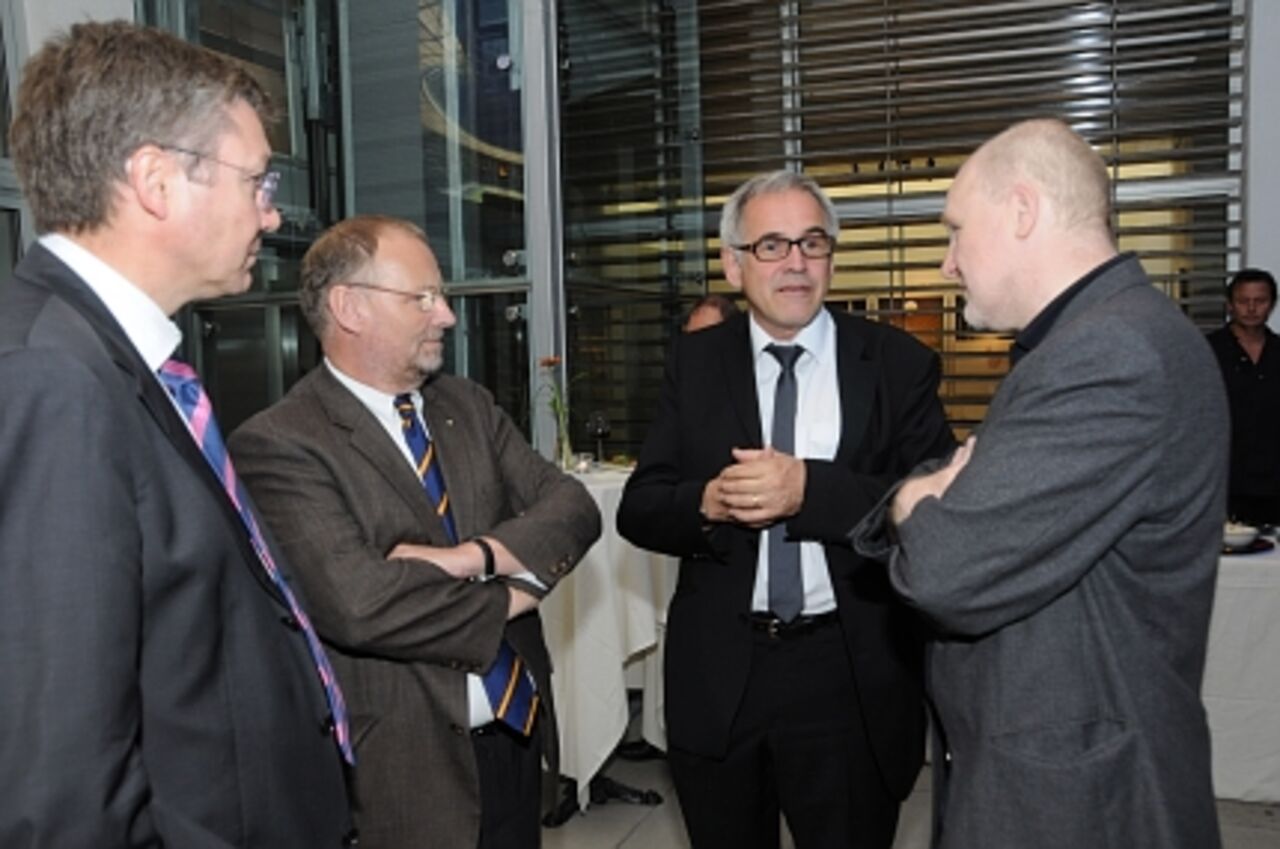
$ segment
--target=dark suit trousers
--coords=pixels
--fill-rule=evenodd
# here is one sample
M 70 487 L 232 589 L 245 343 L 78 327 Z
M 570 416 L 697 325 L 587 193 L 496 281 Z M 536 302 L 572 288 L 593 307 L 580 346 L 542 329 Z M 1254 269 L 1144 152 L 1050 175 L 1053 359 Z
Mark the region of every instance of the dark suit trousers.
M 779 639 L 753 631 L 752 667 L 747 687 L 731 732 L 729 751 L 724 759 L 711 759 L 672 748 L 668 759 L 693 849 L 777 849 L 780 841 L 779 811 L 783 815 L 799 849 L 889 849 L 896 829 L 899 805 L 884 789 L 865 735 L 843 635 L 839 624 L 833 621 L 804 634 Z
M 541 767 L 541 744 L 537 726 L 529 738 L 523 737 L 498 721 L 471 732 L 479 775 L 481 806 L 481 821 L 479 849 L 535 849 L 540 845 Z

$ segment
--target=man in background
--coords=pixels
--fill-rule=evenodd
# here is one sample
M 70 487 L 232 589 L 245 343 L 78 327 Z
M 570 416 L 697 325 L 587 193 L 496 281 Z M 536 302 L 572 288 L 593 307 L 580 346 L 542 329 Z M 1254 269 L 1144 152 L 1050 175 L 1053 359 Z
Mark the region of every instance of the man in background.
M 238 65 L 166 34 L 120 22 L 78 24 L 43 47 L 25 66 L 10 138 L 16 168 L 40 235 L 0 292 L 0 731 L 0 847 L 310 848 L 353 844 L 339 748 L 351 754 L 343 700 L 301 602 L 289 588 L 288 565 L 261 530 L 231 468 L 206 396 L 189 366 L 170 359 L 182 336 L 170 317 L 189 302 L 246 291 L 262 234 L 280 226 L 263 122 L 270 110 L 264 92 Z
M 309 249 L 302 263 L 300 296 L 303 312 L 324 349 L 324 362 L 298 382 L 282 401 L 247 421 L 232 438 L 233 454 L 271 527 L 299 569 L 297 579 L 313 602 L 316 627 L 330 644 L 338 677 L 349 696 L 359 763 L 352 794 L 362 849 L 530 849 L 540 842 L 542 756 L 556 769 L 558 748 L 547 651 L 535 606 L 572 569 L 600 534 L 599 512 L 583 485 L 536 454 L 486 390 L 472 381 L 442 373 L 445 333 L 456 322 L 443 293 L 440 270 L 421 230 L 407 221 L 381 216 L 359 216 L 330 227 Z
M 1227 291 L 1227 306 L 1230 322 L 1208 335 L 1226 385 L 1231 417 L 1231 456 L 1228 496 L 1228 514 L 1236 520 L 1261 525 L 1280 525 L 1280 341 L 1266 324 L 1276 304 L 1277 286 L 1272 274 L 1262 269 L 1248 268 L 1234 274 Z
M 975 437 L 949 460 L 905 481 L 853 534 L 858 551 L 888 559 L 892 585 L 935 626 L 926 679 L 936 715 L 935 844 L 943 849 L 1006 847 L 1125 849 L 1206 849 L 1220 845 L 1210 771 L 1210 741 L 1200 695 L 1223 517 L 1228 415 L 1220 378 L 1204 339 L 1169 299 L 1151 285 L 1135 255 L 1117 253 L 1110 227 L 1110 187 L 1104 163 L 1082 138 L 1058 120 L 1035 120 L 1015 125 L 985 144 L 963 165 L 948 193 L 943 218 L 951 239 L 941 270 L 966 292 L 966 320 L 975 327 L 1016 333 L 1012 366 Z
M 924 724 L 919 640 L 909 612 L 895 603 L 882 569 L 852 552 L 846 540 L 847 529 L 916 463 L 954 447 L 938 398 L 939 365 L 937 355 L 899 330 L 826 309 L 838 225 L 833 204 L 811 179 L 786 171 L 752 177 L 727 200 L 720 223 L 726 279 L 746 296 L 750 312 L 675 340 L 656 416 L 618 511 L 618 530 L 636 545 L 682 558 L 668 619 L 665 690 L 670 764 L 686 825 L 694 848 L 777 849 L 782 812 L 798 847 L 888 848 L 893 842 L 901 799 L 911 790 L 922 761 Z
M 735 303 L 724 295 L 712 293 L 704 296 L 697 301 L 690 310 L 682 326 L 683 333 L 694 332 L 720 323 L 738 314 L 739 310 Z

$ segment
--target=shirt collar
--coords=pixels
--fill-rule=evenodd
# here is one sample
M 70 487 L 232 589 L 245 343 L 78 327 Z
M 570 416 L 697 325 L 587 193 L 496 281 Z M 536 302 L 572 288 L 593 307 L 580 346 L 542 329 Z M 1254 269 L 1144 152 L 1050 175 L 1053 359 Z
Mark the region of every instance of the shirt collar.
M 70 268 L 95 294 L 120 326 L 148 367 L 155 372 L 171 356 L 182 340 L 181 330 L 146 293 L 109 265 L 71 238 L 58 233 L 48 233 L 39 237 L 39 243 Z
M 1037 314 L 1033 320 L 1015 337 L 1014 343 L 1010 350 L 1011 365 L 1015 365 L 1042 342 L 1071 301 L 1091 283 L 1115 266 L 1131 258 L 1132 253 L 1118 253 L 1089 272 L 1062 292 Z
M 395 407 L 395 395 L 389 394 L 368 385 L 348 375 L 339 369 L 329 358 L 325 357 L 323 362 L 333 376 L 354 394 L 358 400 L 379 418 L 398 417 Z M 409 393 L 417 409 L 421 410 L 421 395 L 416 389 Z
M 771 344 L 785 345 L 798 344 L 804 348 L 804 355 L 819 358 L 828 350 L 827 342 L 833 332 L 834 321 L 824 306 L 818 312 L 813 319 L 790 340 L 784 341 L 774 339 L 758 324 L 754 313 L 749 313 L 749 328 L 753 358 L 757 361 L 763 356 L 768 356 L 770 361 L 776 361 L 772 355 L 765 352 L 765 348 Z

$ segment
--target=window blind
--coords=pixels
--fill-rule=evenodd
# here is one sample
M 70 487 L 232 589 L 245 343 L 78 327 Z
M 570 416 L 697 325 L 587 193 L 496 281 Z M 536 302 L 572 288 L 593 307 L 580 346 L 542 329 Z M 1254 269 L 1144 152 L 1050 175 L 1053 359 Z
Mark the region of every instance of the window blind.
M 567 279 L 584 350 L 569 353 L 587 366 L 570 403 L 609 406 L 625 422 L 625 444 L 638 445 L 652 405 L 665 348 L 679 314 L 703 287 L 724 291 L 717 232 L 720 205 L 739 182 L 760 171 L 786 167 L 810 174 L 834 197 L 842 227 L 830 300 L 838 307 L 902 326 L 939 351 L 944 365 L 943 399 L 959 436 L 979 421 L 1007 365 L 1008 338 L 964 326 L 962 292 L 938 271 L 947 243 L 938 218 L 955 170 L 976 146 L 1018 119 L 1061 116 L 1102 154 L 1113 177 L 1116 233 L 1121 249 L 1136 251 L 1156 284 L 1205 328 L 1221 322 L 1223 283 L 1239 256 L 1244 12 L 1230 0 L 814 0 L 767 3 L 737 0 L 640 4 L 624 13 L 607 3 L 563 0 L 561 6 Z

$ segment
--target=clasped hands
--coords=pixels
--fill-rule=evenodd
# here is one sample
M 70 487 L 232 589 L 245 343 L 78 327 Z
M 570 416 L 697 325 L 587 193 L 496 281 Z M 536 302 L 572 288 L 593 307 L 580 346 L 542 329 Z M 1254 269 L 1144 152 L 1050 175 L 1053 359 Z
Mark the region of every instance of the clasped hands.
M 802 505 L 806 480 L 806 466 L 803 460 L 768 447 L 761 449 L 734 448 L 732 452 L 735 462 L 725 468 L 704 486 L 701 509 L 704 518 L 711 522 L 733 522 L 755 528 L 765 527 L 797 513 Z

